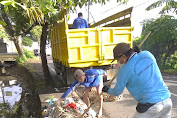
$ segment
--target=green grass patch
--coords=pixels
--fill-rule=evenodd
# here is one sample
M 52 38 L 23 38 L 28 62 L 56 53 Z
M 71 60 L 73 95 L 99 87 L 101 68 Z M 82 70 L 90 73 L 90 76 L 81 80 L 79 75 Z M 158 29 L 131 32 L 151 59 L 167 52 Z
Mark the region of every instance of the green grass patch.
M 25 48 L 24 53 L 27 58 L 34 58 L 34 55 L 32 51 L 27 51 Z
M 18 57 L 17 60 L 18 63 L 23 63 L 27 61 L 28 61 L 29 58 L 37 59 L 37 57 L 35 57 L 32 51 L 27 51 L 25 48 L 24 50 L 24 55 L 22 57 Z

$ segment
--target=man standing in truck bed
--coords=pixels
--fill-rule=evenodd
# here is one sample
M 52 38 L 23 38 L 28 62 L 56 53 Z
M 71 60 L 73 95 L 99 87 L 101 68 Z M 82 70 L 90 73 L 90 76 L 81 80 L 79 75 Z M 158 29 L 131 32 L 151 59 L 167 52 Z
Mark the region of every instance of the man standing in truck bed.
M 84 18 L 83 20 L 83 16 L 81 12 L 79 13 L 78 14 L 78 18 L 75 19 L 73 23 L 72 28 L 75 29 L 88 28 L 89 27 L 87 22 Z

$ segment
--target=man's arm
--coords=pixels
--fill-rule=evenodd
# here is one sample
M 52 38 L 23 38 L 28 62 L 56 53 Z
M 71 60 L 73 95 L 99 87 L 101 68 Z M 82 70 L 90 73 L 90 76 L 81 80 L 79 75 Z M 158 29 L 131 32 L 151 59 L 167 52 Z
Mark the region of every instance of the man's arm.
M 76 18 L 73 22 L 72 28 L 75 29 L 76 29 Z
M 115 87 L 113 88 L 109 88 L 108 90 L 108 94 L 112 95 L 113 96 L 117 96 L 121 94 L 122 94 L 123 91 L 128 81 L 128 77 L 129 79 L 128 75 L 126 75 L 125 71 L 124 73 L 125 70 L 121 68 L 119 72 L 117 77 L 117 81 Z
M 80 85 L 81 84 L 77 82 L 79 81 L 75 80 L 74 83 L 70 86 L 71 87 L 67 89 L 67 91 L 60 97 L 63 99 L 67 96 L 72 92 L 74 91 L 76 87 Z
M 84 19 L 85 24 L 86 28 L 89 28 L 87 21 Z

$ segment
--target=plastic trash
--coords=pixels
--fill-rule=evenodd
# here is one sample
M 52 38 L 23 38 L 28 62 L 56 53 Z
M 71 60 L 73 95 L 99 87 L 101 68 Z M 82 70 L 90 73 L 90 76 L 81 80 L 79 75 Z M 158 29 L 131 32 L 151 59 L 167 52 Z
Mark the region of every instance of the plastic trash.
M 66 98 L 65 102 L 64 100 L 64 105 L 67 105 L 72 102 L 75 103 L 73 99 L 74 98 Z
M 92 109 L 90 107 L 90 110 L 86 113 L 91 117 L 96 117 L 96 112 Z

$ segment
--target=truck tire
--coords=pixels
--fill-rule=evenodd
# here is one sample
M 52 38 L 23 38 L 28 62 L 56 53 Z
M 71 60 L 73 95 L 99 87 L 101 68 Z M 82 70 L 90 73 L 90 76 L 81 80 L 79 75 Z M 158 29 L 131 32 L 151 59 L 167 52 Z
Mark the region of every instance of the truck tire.
M 62 64 L 58 62 L 54 62 L 56 61 L 52 62 L 54 63 L 55 69 L 57 75 L 61 75 L 62 71 Z

